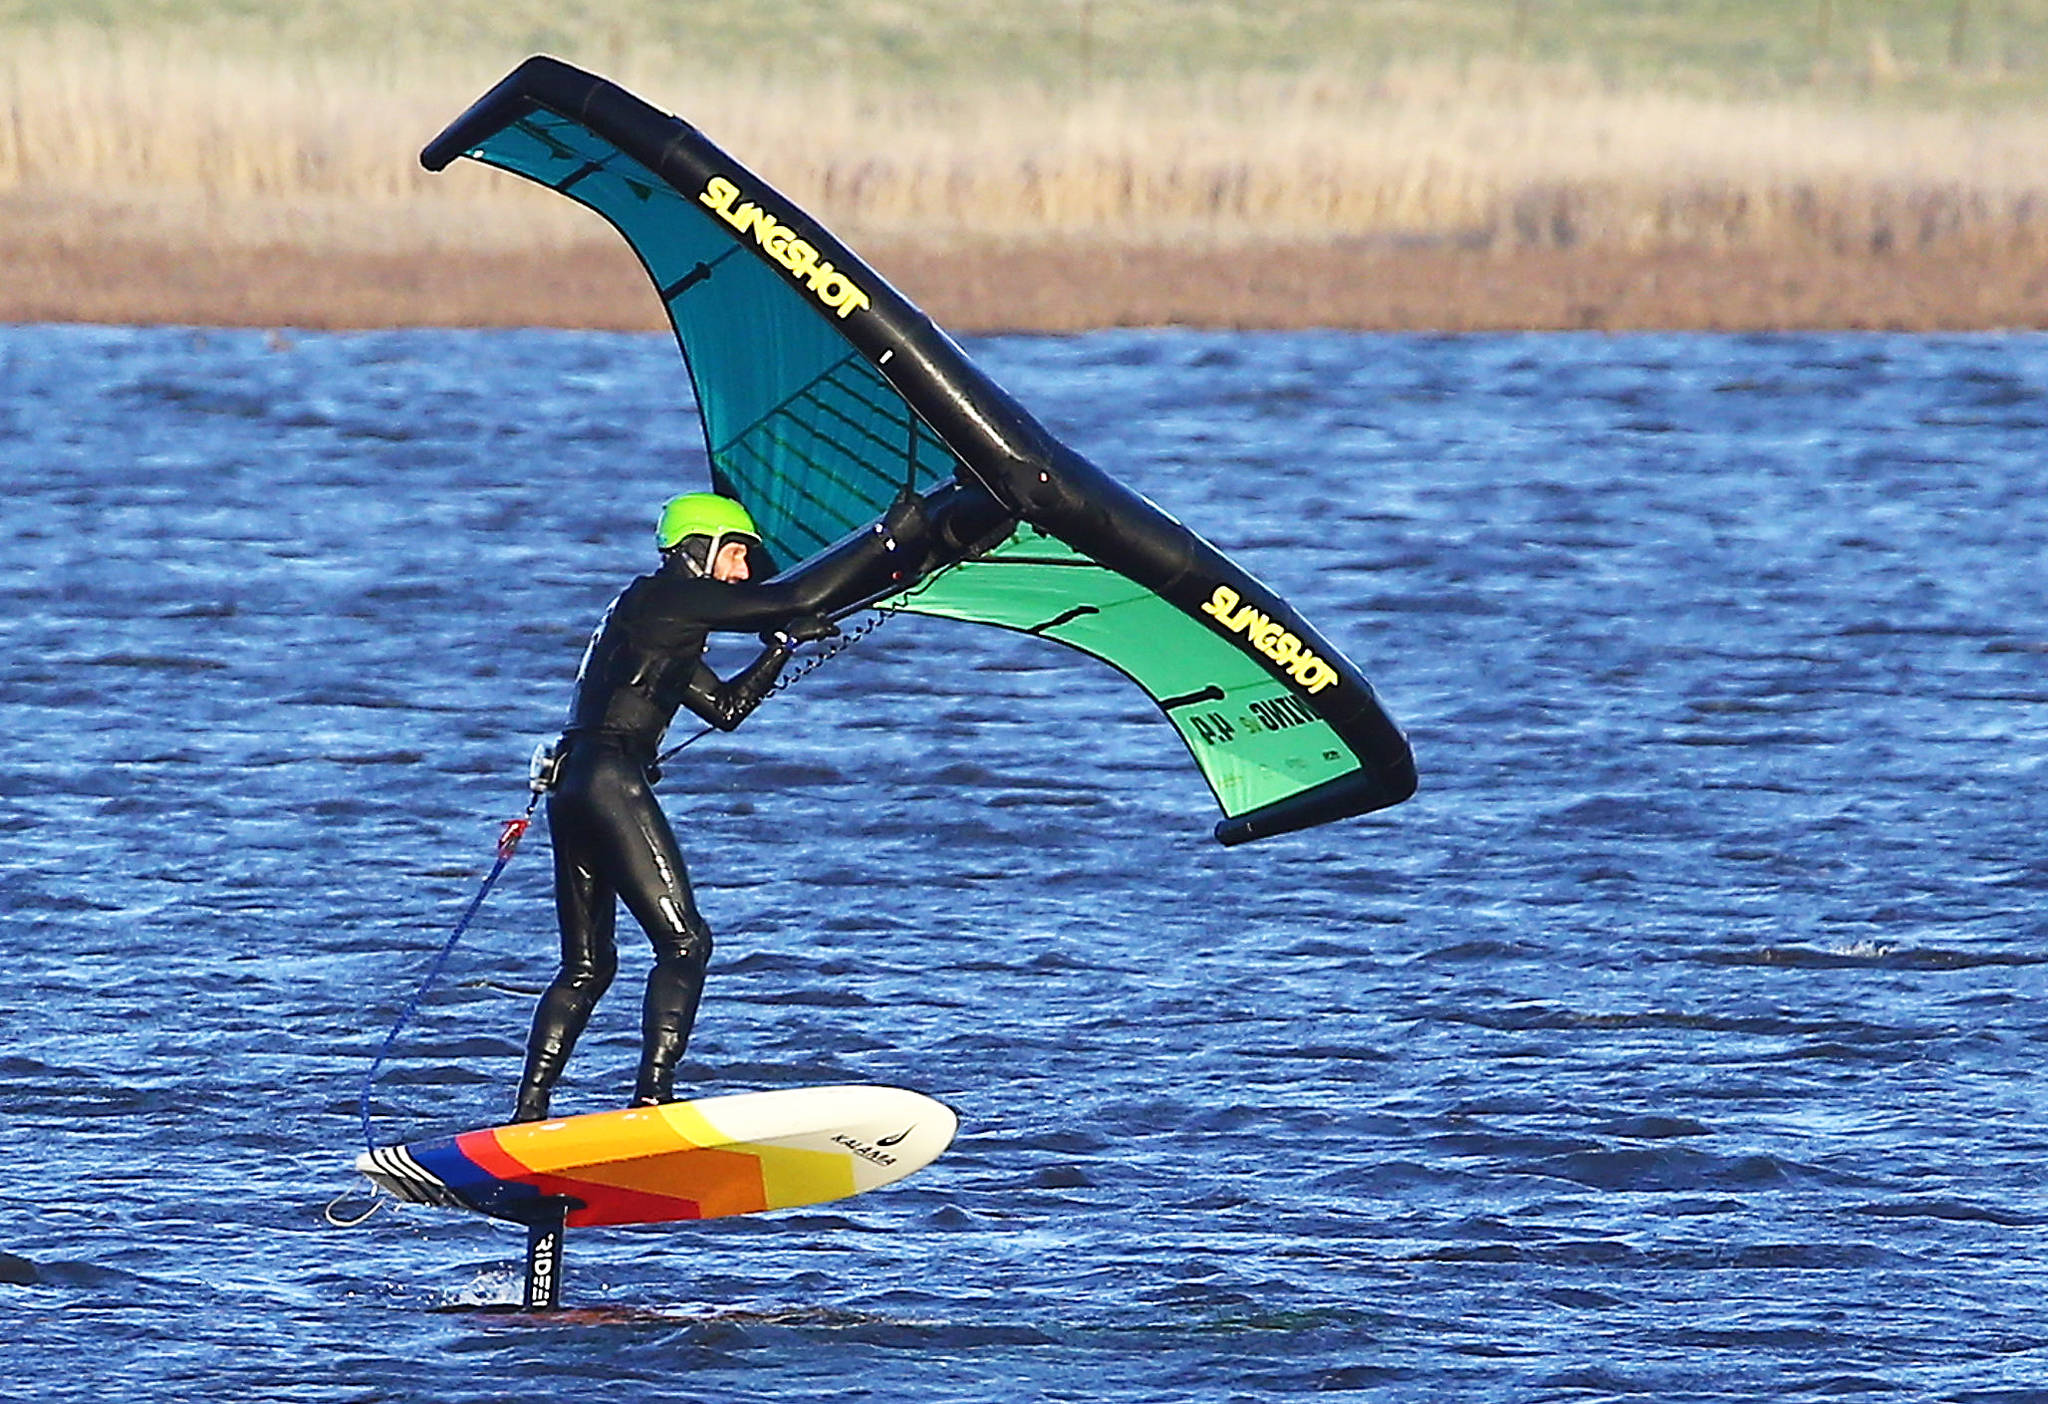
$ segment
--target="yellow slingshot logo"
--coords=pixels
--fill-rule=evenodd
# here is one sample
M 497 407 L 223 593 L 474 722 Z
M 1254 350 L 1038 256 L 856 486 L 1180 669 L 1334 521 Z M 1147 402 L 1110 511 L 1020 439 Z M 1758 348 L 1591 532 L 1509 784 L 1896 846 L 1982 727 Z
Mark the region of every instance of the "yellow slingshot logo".
M 1304 690 L 1314 695 L 1339 681 L 1337 670 L 1304 645 L 1303 641 L 1251 604 L 1242 604 L 1239 594 L 1229 586 L 1218 585 L 1201 611 L 1215 618 L 1226 632 L 1242 635 L 1247 644 L 1279 665 Z
M 751 200 L 742 200 L 741 188 L 723 176 L 712 176 L 698 199 L 737 232 L 751 235 L 762 250 L 798 278 L 826 309 L 841 319 L 871 305 L 868 295 L 829 261 L 822 258 L 816 248 Z

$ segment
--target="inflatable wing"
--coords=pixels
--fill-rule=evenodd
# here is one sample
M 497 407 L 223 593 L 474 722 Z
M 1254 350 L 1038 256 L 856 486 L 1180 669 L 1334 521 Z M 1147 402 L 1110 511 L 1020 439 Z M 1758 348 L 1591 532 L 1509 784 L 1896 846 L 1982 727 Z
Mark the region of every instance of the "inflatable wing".
M 1411 749 L 1359 670 L 1284 601 L 1192 531 L 1052 437 L 1021 405 L 979 371 L 942 331 L 821 226 L 690 126 L 604 80 L 547 57 L 529 58 L 423 150 L 422 164 L 437 172 L 462 155 L 533 179 L 598 212 L 626 238 L 645 266 L 678 336 L 707 439 L 714 488 L 747 504 L 777 561 L 798 562 L 876 521 L 907 493 L 923 498 L 955 525 L 954 550 L 931 557 L 920 579 L 882 606 L 996 625 L 1055 640 L 1105 661 L 1143 688 L 1175 727 L 1223 809 L 1216 837 L 1230 845 L 1381 809 L 1411 796 L 1417 782 Z

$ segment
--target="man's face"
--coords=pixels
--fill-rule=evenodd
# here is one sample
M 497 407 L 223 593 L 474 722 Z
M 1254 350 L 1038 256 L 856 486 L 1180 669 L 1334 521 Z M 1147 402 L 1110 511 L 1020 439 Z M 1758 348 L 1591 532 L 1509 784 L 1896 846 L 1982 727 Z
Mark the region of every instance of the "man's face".
M 726 583 L 745 582 L 750 576 L 748 561 L 748 548 L 744 542 L 728 541 L 719 547 L 714 557 L 711 570 L 712 579 Z

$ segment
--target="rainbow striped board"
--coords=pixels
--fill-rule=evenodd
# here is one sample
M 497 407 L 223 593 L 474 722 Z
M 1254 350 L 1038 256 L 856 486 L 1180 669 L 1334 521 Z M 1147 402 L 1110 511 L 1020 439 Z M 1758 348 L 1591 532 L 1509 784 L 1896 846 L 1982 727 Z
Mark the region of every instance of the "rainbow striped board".
M 372 1149 L 357 1158 L 356 1169 L 402 1200 L 465 1209 L 527 1225 L 603 1226 L 689 1221 L 803 1206 L 852 1196 L 899 1180 L 928 1165 L 950 1145 L 958 1126 L 953 1110 L 919 1093 L 883 1086 L 845 1085 L 740 1094 L 483 1129 L 403 1147 Z

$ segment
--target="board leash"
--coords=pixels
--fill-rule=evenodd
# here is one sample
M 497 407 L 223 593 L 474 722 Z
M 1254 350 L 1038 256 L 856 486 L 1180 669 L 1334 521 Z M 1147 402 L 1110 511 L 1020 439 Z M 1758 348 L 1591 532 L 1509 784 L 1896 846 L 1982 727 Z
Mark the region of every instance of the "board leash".
M 371 1098 L 376 1077 L 401 1031 L 411 1019 L 438 978 L 456 944 L 465 933 L 484 901 L 516 852 L 520 842 L 529 828 L 542 792 L 535 789 L 522 816 L 503 821 L 496 848 L 496 862 L 434 958 L 421 982 L 395 1020 L 364 1079 L 359 1098 L 359 1110 L 366 1149 L 376 1151 L 371 1118 Z

